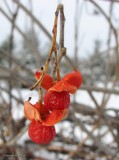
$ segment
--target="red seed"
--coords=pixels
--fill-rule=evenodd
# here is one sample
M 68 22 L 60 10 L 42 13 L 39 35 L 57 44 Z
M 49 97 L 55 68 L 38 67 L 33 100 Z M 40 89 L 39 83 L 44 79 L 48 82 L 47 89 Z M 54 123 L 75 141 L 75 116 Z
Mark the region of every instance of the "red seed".
M 62 110 L 68 108 L 69 108 L 70 100 L 70 94 L 68 92 L 64 91 L 60 92 L 53 91 L 50 91 L 46 92 L 46 93 L 44 97 L 44 103 L 47 108 L 52 111 L 53 110 Z
M 55 136 L 56 134 L 55 127 L 53 126 L 46 126 L 41 123 L 42 122 L 36 121 L 32 121 L 29 126 L 28 130 L 28 134 L 31 140 L 32 141 L 39 144 L 47 144 L 51 142 Z

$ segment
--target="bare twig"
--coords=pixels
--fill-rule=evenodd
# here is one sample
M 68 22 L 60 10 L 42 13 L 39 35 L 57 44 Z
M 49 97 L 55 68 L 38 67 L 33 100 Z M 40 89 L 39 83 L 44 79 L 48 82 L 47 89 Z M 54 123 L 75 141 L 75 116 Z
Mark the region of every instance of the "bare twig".
M 104 93 L 113 94 L 119 95 L 119 90 L 117 89 L 112 89 L 110 88 L 111 89 L 107 88 L 98 87 L 94 86 L 82 85 L 80 89 L 83 90 L 87 91 L 88 90 L 89 91 L 100 92 Z
M 11 25 L 12 23 L 11 32 L 11 33 L 9 41 L 9 52 L 10 56 L 9 57 L 9 61 L 10 75 L 11 77 L 9 79 L 9 107 L 11 113 L 12 102 L 12 98 L 11 94 L 12 88 L 12 71 L 11 73 L 12 65 L 12 54 L 13 50 L 14 36 L 14 27 L 15 29 L 14 25 L 18 14 L 19 7 L 18 6 L 16 10 L 14 14 L 13 12 L 12 22 Z
M 22 128 L 20 132 L 10 141 L 5 144 L 7 146 L 11 146 L 15 144 L 18 139 L 19 141 L 19 137 L 20 139 L 27 130 L 28 128 L 28 126 L 24 126 L 26 127 Z
M 31 50 L 32 50 L 34 55 L 35 55 L 36 61 L 37 62 L 38 62 L 38 66 L 39 66 L 39 62 L 37 60 L 38 60 L 37 55 L 38 57 L 37 50 L 36 49 L 28 39 L 26 36 L 19 27 L 15 24 L 14 25 L 15 29 L 17 30 L 19 34 L 23 37 L 25 41 L 28 45 Z M 12 23 L 12 20 L 6 12 L 0 7 L 0 10 L 3 15 L 8 19 L 8 21 Z
M 39 85 L 40 87 L 43 80 L 44 76 L 47 71 L 50 61 L 51 57 L 52 57 L 52 53 L 55 52 L 56 52 L 56 43 L 57 31 L 58 17 L 60 11 L 62 10 L 63 6 L 62 4 L 59 4 L 57 7 L 55 14 L 55 17 L 53 29 L 53 34 L 51 47 L 49 52 L 48 57 L 46 61 L 45 66 L 44 65 L 43 70 L 40 78 L 30 89 L 32 90 Z M 55 69 L 58 69 L 57 74 L 58 72 L 58 81 L 60 78 L 58 66 L 58 65 L 57 63 L 57 68 Z M 58 60 L 56 60 L 57 62 L 58 64 Z
M 11 0 L 14 2 L 21 8 L 22 8 L 24 12 L 28 14 L 30 17 L 31 19 L 32 17 L 32 19 L 41 29 L 47 36 L 51 41 L 52 37 L 47 30 L 41 23 L 39 20 L 37 20 L 35 16 L 19 1 L 17 0 Z
M 114 26 L 111 22 L 109 17 L 108 17 L 104 11 L 95 1 L 91 0 L 90 1 L 102 14 L 105 18 L 109 24 L 113 32 L 115 38 L 116 48 L 116 69 L 115 67 L 116 71 L 116 81 L 118 78 L 119 74 L 118 70 L 119 66 L 119 51 L 118 44 L 119 44 L 118 40 L 118 36 L 117 31 Z

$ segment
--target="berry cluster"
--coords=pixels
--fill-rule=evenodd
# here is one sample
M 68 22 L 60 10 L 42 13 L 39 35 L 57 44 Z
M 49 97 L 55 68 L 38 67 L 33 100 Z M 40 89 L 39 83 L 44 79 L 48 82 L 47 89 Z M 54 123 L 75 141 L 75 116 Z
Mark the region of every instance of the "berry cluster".
M 30 120 L 31 122 L 28 129 L 28 133 L 31 140 L 36 143 L 43 144 L 47 144 L 52 141 L 56 134 L 54 125 L 59 122 L 67 116 L 68 110 L 70 103 L 70 94 L 74 94 L 76 91 L 81 85 L 82 81 L 82 77 L 80 73 L 80 72 L 75 69 L 74 68 L 74 72 L 69 73 L 64 76 L 60 81 L 54 81 L 52 77 L 50 75 L 46 73 L 41 84 L 41 87 L 45 89 L 45 93 L 43 102 L 41 104 L 41 101 L 36 103 L 34 105 L 30 103 L 30 99 L 24 103 L 24 111 L 26 118 Z M 35 74 L 35 77 L 38 81 L 41 77 L 41 73 L 38 69 Z

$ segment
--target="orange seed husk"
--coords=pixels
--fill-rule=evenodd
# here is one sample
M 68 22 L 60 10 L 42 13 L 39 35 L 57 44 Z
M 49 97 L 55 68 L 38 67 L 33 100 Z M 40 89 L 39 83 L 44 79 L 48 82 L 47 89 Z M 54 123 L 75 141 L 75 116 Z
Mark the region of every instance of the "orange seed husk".
M 24 104 L 24 111 L 26 118 L 30 120 L 30 121 L 34 121 L 33 120 L 42 122 L 43 124 L 47 126 L 51 126 L 59 122 L 66 117 L 66 116 L 68 112 L 68 110 L 66 109 L 62 110 L 58 111 L 60 110 L 55 110 L 51 112 L 48 110 L 47 109 L 43 104 L 41 107 L 39 103 L 37 103 L 33 105 L 28 101 L 27 100 Z
M 47 73 L 44 75 L 44 78 L 41 84 L 42 87 L 46 90 L 47 90 L 51 87 L 53 86 L 54 82 L 53 78 Z M 35 73 L 35 77 L 38 81 L 39 80 L 41 76 L 41 73 L 38 69 Z
M 59 122 L 64 119 L 67 115 L 68 113 L 68 109 L 63 109 L 65 110 L 62 110 L 58 111 L 60 110 L 55 110 L 50 113 L 50 114 L 46 117 L 47 118 L 42 121 L 44 125 L 49 126 L 51 126 Z
M 69 73 L 64 76 L 62 80 L 67 82 L 72 85 L 78 88 L 81 86 L 82 82 L 82 76 L 80 72 L 78 70 L 74 69 L 74 72 Z
M 33 105 L 28 101 L 27 100 L 24 104 L 24 113 L 27 119 L 31 120 L 30 121 L 34 120 L 37 121 L 41 121 L 41 119 L 40 114 L 38 109 L 33 106 L 35 105 Z
M 60 81 L 55 83 L 55 85 L 51 87 L 48 91 L 57 91 L 58 92 L 67 91 L 67 92 L 72 94 L 76 92 L 77 88 L 69 83 L 63 80 Z

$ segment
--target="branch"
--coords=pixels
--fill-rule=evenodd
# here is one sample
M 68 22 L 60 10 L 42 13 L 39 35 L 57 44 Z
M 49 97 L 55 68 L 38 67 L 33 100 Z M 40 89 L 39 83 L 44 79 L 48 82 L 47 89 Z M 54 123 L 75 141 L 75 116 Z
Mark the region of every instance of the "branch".
M 93 86 L 82 85 L 80 89 L 81 90 L 89 91 L 100 92 L 111 94 L 114 94 L 119 95 L 119 90 L 113 89 L 109 88 L 111 89 L 107 88 L 104 88 Z
M 11 0 L 14 2 L 27 14 L 31 17 L 31 19 L 40 27 L 38 28 L 42 28 L 41 29 L 51 41 L 52 37 L 47 30 L 41 23 L 40 21 L 36 19 L 36 18 L 25 6 L 21 3 L 19 2 L 21 1 L 15 0 Z
M 38 54 L 36 49 L 33 45 L 28 39 L 26 36 L 19 27 L 15 24 L 14 25 L 15 29 L 17 30 L 19 34 L 23 37 L 25 41 L 28 45 L 29 47 L 33 52 L 34 53 L 37 64 L 39 67 L 39 61 L 38 63 L 39 55 L 40 54 Z M 12 23 L 12 20 L 4 10 L 0 7 L 0 10 L 2 14 L 6 17 L 8 21 Z

